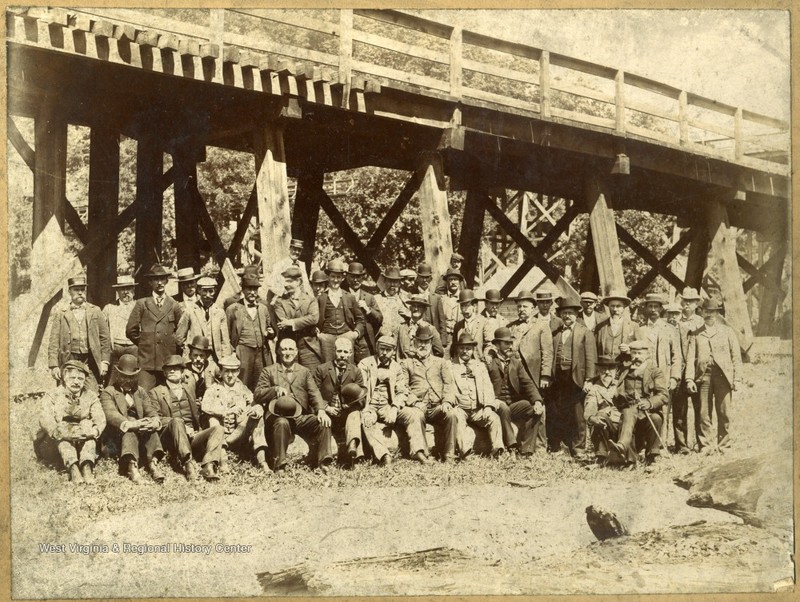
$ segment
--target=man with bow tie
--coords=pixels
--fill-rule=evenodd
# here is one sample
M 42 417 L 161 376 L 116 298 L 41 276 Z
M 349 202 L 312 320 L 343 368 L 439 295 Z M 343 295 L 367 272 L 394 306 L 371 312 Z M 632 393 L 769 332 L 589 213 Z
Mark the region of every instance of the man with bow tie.
M 51 321 L 51 330 L 48 348 L 48 362 L 53 378 L 58 382 L 61 377 L 61 367 L 69 360 L 77 360 L 87 365 L 90 371 L 87 380 L 87 387 L 95 391 L 107 372 L 111 358 L 111 343 L 107 320 L 98 306 L 86 302 L 87 285 L 85 276 L 78 276 L 68 279 L 70 302 L 67 308 L 54 312 Z
M 176 336 L 179 346 L 185 348 L 184 356 L 188 356 L 188 349 L 185 344 L 198 336 L 203 336 L 209 339 L 211 344 L 210 355 L 213 360 L 218 363 L 219 359 L 232 353 L 229 333 L 225 310 L 214 301 L 217 291 L 217 282 L 214 278 L 203 276 L 197 282 L 197 300 L 184 303 L 184 312 L 176 331 Z
M 300 269 L 293 266 L 283 271 L 284 283 L 284 295 L 274 302 L 275 318 L 277 322 L 278 339 L 291 338 L 296 342 L 298 353 L 298 363 L 310 370 L 314 368 L 322 362 L 322 353 L 316 330 L 319 319 L 319 308 L 316 298 L 303 288 Z
M 164 266 L 155 264 L 145 276 L 153 295 L 137 300 L 129 318 L 126 328 L 126 334 L 131 341 L 138 346 L 138 359 L 140 371 L 138 377 L 139 386 L 148 391 L 158 383 L 163 381 L 163 364 L 166 358 L 177 353 L 176 329 L 182 315 L 181 305 L 165 293 L 169 272 Z

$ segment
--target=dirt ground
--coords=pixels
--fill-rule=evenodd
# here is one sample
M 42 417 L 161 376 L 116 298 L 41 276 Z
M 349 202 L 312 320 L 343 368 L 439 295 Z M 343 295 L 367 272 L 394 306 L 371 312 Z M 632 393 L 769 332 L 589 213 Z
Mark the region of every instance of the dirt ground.
M 480 458 L 459 465 L 423 467 L 401 460 L 387 470 L 367 465 L 324 476 L 299 467 L 284 477 L 262 476 L 242 464 L 221 484 L 189 484 L 173 474 L 162 488 L 152 484 L 136 487 L 117 475 L 111 462 L 100 462 L 97 485 L 73 490 L 60 473 L 35 463 L 30 448 L 31 400 L 11 404 L 12 547 L 13 595 L 17 597 L 225 596 L 307 594 L 321 595 L 623 593 L 772 591 L 786 585 L 793 574 L 791 534 L 750 527 L 729 513 L 685 505 L 689 494 L 672 480 L 700 467 L 771 450 L 791 455 L 792 414 L 790 357 L 767 357 L 745 366 L 745 385 L 732 404 L 734 448 L 724 455 L 667 458 L 655 471 L 588 468 L 556 455 L 529 462 L 497 462 Z M 584 509 L 592 503 L 614 511 L 632 535 L 603 542 L 596 541 L 586 522 Z M 68 548 L 69 544 L 103 544 L 109 548 L 85 554 Z M 177 551 L 177 543 L 211 546 L 209 552 Z M 169 545 L 168 551 L 125 549 L 124 545 Z M 40 544 L 66 544 L 65 552 L 42 552 Z M 791 504 L 791 483 L 778 484 Z M 224 549 L 216 544 L 242 547 Z

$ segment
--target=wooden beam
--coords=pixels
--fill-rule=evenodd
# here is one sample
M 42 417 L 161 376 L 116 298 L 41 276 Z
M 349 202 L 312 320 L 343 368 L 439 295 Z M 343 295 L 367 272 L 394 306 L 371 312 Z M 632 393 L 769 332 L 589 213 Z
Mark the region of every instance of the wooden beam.
M 197 186 L 197 171 L 196 164 L 189 154 L 180 151 L 173 153 L 173 167 L 175 228 L 177 263 L 178 268 L 192 267 L 196 273 L 201 266 L 200 258 L 199 233 L 199 208 L 196 204 L 195 193 Z
M 35 147 L 39 149 L 34 162 L 34 199 L 32 235 L 34 242 L 50 220 L 55 215 L 62 230 L 64 223 L 64 201 L 66 193 L 67 122 L 51 107 L 45 107 L 35 121 Z
M 590 229 L 594 247 L 600 284 L 600 296 L 605 296 L 612 290 L 625 290 L 625 284 L 615 220 L 613 210 L 607 201 L 603 185 L 599 179 L 592 177 L 586 182 L 586 202 L 589 213 Z
M 254 135 L 254 146 L 256 166 L 256 185 L 262 262 L 266 269 L 278 261 L 288 256 L 288 252 L 291 235 L 291 220 L 289 204 L 286 158 L 284 146 L 284 129 L 281 123 L 272 121 L 257 126 Z
M 743 289 L 745 293 L 749 292 L 756 284 L 761 284 L 764 288 L 781 290 L 780 284 L 772 281 L 767 274 L 778 255 L 774 254 L 761 268 L 757 268 L 741 255 L 737 251 L 736 256 L 739 267 L 751 276 L 743 284 Z
M 433 282 L 437 282 L 447 269 L 453 250 L 451 232 L 451 222 L 447 200 L 447 195 L 441 158 L 437 153 L 424 153 L 420 158 L 420 168 L 425 172 L 419 190 L 423 238 L 426 261 L 432 266 Z
M 486 206 L 489 201 L 487 191 L 471 189 L 467 192 L 462 221 L 462 227 L 459 242 L 459 253 L 464 257 L 462 272 L 465 277 L 468 288 L 473 288 L 477 274 L 478 260 L 481 244 Z
M 580 279 L 580 283 L 581 291 L 588 291 L 593 292 L 599 289 L 599 278 L 593 242 L 590 227 L 587 222 L 587 230 L 584 257 L 583 258 Z
M 340 9 L 339 34 L 339 54 L 338 77 L 338 84 L 342 86 L 341 108 L 349 109 L 349 100 L 351 87 L 352 67 L 353 37 L 353 9 Z
M 232 260 L 241 251 L 241 246 L 248 230 L 251 221 L 257 215 L 258 207 L 258 199 L 256 187 L 254 186 L 249 197 L 242 214 L 238 221 L 237 228 L 229 247 L 227 251 L 227 257 Z
M 88 217 L 89 229 L 96 237 L 109 228 L 118 214 L 119 202 L 119 176 L 120 158 L 119 131 L 112 125 L 103 122 L 91 127 L 90 140 L 88 206 Z M 117 273 L 117 240 L 115 236 L 105 253 L 87 265 L 88 300 L 101 307 L 114 301 L 115 294 L 111 286 L 115 281 Z
M 366 246 L 370 252 L 377 252 L 393 226 L 419 188 L 421 182 L 426 172 L 421 169 L 416 169 L 411 175 L 393 203 L 389 210 L 384 216 L 378 226 L 373 233 Z
M 333 202 L 324 190 L 321 187 L 318 191 L 319 206 L 324 210 L 347 244 L 354 253 L 360 262 L 364 264 L 365 268 L 373 279 L 377 279 L 380 274 L 380 268 L 374 258 L 374 254 L 369 252 L 358 236 L 350 226 L 346 219 L 339 211 Z
M 757 336 L 770 336 L 774 334 L 775 314 L 780 302 L 785 294 L 781 286 L 783 267 L 786 251 L 786 244 L 782 241 L 772 244 L 772 252 L 770 257 L 762 267 L 761 272 L 766 274 L 771 286 L 763 289 L 760 299 L 759 308 L 759 317 L 757 331 Z
M 660 274 L 679 292 L 684 288 L 685 282 L 672 272 L 668 265 L 688 246 L 692 239 L 692 231 L 686 231 L 672 248 L 660 259 L 656 258 L 653 254 L 621 226 L 617 224 L 617 232 L 620 239 L 649 264 L 651 268 L 629 291 L 628 296 L 632 299 L 638 298 L 655 279 Z
M 163 193 L 159 184 L 163 171 L 163 156 L 161 148 L 153 138 L 145 137 L 138 140 L 137 150 L 136 201 L 137 207 L 134 252 L 136 268 L 143 274 L 154 264 L 161 261 L 162 252 Z M 137 288 L 138 297 L 149 294 L 147 287 L 141 282 Z
M 307 273 L 309 273 L 313 259 L 315 249 L 317 229 L 320 209 L 320 198 L 319 191 L 323 190 L 324 174 L 321 170 L 303 170 L 298 178 L 297 183 L 297 188 L 292 221 L 292 237 L 304 241 L 304 250 L 301 259 L 305 264 Z
M 686 273 L 684 279 L 688 286 L 695 288 L 699 291 L 702 286 L 704 274 L 706 270 L 710 245 L 708 230 L 703 216 L 702 223 L 696 225 L 691 228 L 692 234 L 692 242 L 689 248 L 689 252 L 686 265 Z
M 215 226 L 209 212 L 205 202 L 197 187 L 197 178 L 190 180 L 190 189 L 191 195 L 194 201 L 194 207 L 197 212 L 197 218 L 200 226 L 211 246 L 212 256 L 216 264 L 221 268 L 227 256 L 227 252 Z

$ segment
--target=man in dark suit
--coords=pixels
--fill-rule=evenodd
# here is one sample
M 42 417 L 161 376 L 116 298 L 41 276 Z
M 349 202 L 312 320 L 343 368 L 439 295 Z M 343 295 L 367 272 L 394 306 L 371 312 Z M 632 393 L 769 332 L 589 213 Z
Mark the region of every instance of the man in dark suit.
M 383 321 L 383 317 L 374 296 L 370 293 L 363 290 L 362 285 L 366 276 L 366 272 L 363 264 L 356 262 L 351 262 L 348 267 L 347 277 L 348 291 L 352 293 L 364 315 L 365 321 L 365 333 L 364 342 L 367 347 L 367 351 L 369 355 L 374 355 L 377 351 L 376 335 L 380 330 Z
M 48 350 L 48 364 L 54 379 L 59 382 L 61 378 L 61 367 L 69 360 L 76 360 L 88 365 L 90 372 L 86 381 L 86 387 L 96 392 L 99 384 L 107 373 L 111 356 L 111 346 L 109 328 L 106 318 L 99 307 L 86 302 L 87 285 L 85 276 L 79 276 L 68 279 L 68 287 L 71 300 L 69 306 L 53 313 L 51 320 L 51 329 Z
M 501 420 L 504 444 L 511 451 L 517 451 L 521 456 L 526 457 L 538 452 L 546 451 L 545 409 L 538 389 L 513 351 L 513 338 L 509 328 L 501 327 L 495 331 L 492 342 L 496 352 L 488 362 L 488 371 L 495 392 L 495 396 L 499 403 L 497 412 Z M 512 423 L 516 423 L 518 427 L 517 435 L 513 432 Z
M 627 354 L 629 350 L 629 344 L 633 341 L 641 338 L 640 327 L 625 313 L 625 308 L 631 304 L 631 299 L 622 291 L 612 291 L 602 301 L 608 309 L 608 317 L 597 325 L 595 332 L 598 354 L 616 359 L 622 354 Z
M 283 272 L 284 280 L 284 295 L 274 301 L 275 318 L 277 323 L 278 339 L 291 338 L 296 342 L 298 350 L 298 362 L 303 366 L 309 369 L 313 369 L 322 362 L 322 353 L 316 331 L 319 318 L 319 307 L 316 298 L 302 288 L 301 272 L 299 268 L 293 266 L 288 268 Z
M 334 260 L 328 263 L 326 271 L 328 275 L 328 289 L 318 296 L 319 320 L 318 325 L 319 337 L 323 358 L 327 362 L 334 360 L 334 341 L 339 336 L 345 336 L 353 341 L 356 362 L 369 355 L 364 341 L 365 333 L 365 326 L 364 315 L 355 298 L 352 294 L 340 289 L 348 267 L 340 260 Z
M 326 411 L 331 417 L 333 434 L 337 442 L 345 444 L 348 464 L 364 458 L 364 452 L 361 437 L 361 413 L 362 405 L 345 405 L 342 394 L 343 388 L 350 384 L 354 384 L 364 390 L 363 375 L 356 365 L 352 363 L 353 352 L 352 341 L 344 337 L 338 337 L 334 343 L 336 360 L 317 366 L 313 373 L 315 382 L 323 399 L 327 404 Z
M 597 356 L 595 339 L 590 330 L 576 320 L 582 307 L 578 297 L 559 298 L 558 311 L 562 324 L 554 338 L 554 376 L 547 408 L 548 418 L 548 436 L 550 448 L 555 451 L 561 443 L 565 444 L 573 455 L 585 452 L 586 444 L 586 428 L 583 405 L 585 394 L 591 386 L 591 380 L 595 377 Z
M 136 484 L 142 481 L 139 469 L 140 457 L 144 455 L 144 464 L 150 472 L 155 482 L 162 483 L 165 477 L 159 463 L 164 453 L 158 433 L 161 427 L 161 421 L 154 407 L 150 404 L 147 392 L 138 385 L 137 379 L 139 371 L 137 358 L 129 354 L 123 354 L 114 369 L 116 374 L 112 384 L 104 388 L 99 397 L 108 423 L 104 437 L 115 454 L 119 454 L 120 471 Z
M 270 317 L 268 305 L 259 299 L 260 278 L 252 272 L 245 272 L 240 280 L 244 298 L 242 303 L 232 303 L 226 311 L 227 324 L 231 345 L 240 361 L 240 380 L 253 392 L 262 369 L 273 362 L 268 340 L 276 335 Z
M 278 347 L 279 362 L 263 369 L 254 393 L 254 403 L 265 405 L 265 429 L 274 472 L 285 470 L 287 463 L 286 452 L 293 433 L 299 434 L 309 445 L 309 459 L 313 459 L 323 473 L 333 461 L 331 446 L 331 418 L 325 410 L 326 405 L 310 371 L 297 363 L 297 346 L 294 340 L 287 338 L 280 341 Z
M 527 291 L 520 291 L 516 299 L 518 318 L 507 325 L 511 331 L 514 339 L 514 350 L 518 352 L 523 366 L 534 383 L 540 391 L 549 388 L 553 362 L 553 339 L 547 323 L 537 321 L 534 315 L 535 307 L 533 294 Z
M 201 465 L 200 474 L 208 481 L 218 481 L 218 467 L 221 462 L 222 446 L 224 438 L 224 428 L 217 424 L 205 429 L 200 428 L 199 413 L 192 388 L 181 380 L 185 366 L 183 358 L 177 355 L 170 355 L 163 361 L 165 384 L 154 387 L 149 394 L 150 411 L 157 414 L 161 421 L 160 436 L 162 445 L 171 453 L 182 466 L 187 480 L 191 481 L 197 478 L 196 459 Z
M 439 334 L 442 345 L 448 345 L 445 312 L 442 297 L 441 295 L 430 290 L 430 286 L 432 279 L 432 267 L 426 263 L 420 263 L 417 268 L 417 273 L 416 280 L 417 288 L 414 292 L 417 294 L 427 296 L 428 300 L 428 305 L 422 318 L 427 322 L 432 325 Z
M 138 379 L 139 385 L 148 391 L 163 379 L 162 371 L 163 363 L 167 357 L 178 353 L 176 329 L 182 315 L 182 310 L 180 304 L 164 293 L 170 272 L 163 266 L 155 264 L 145 276 L 153 294 L 137 300 L 129 318 L 126 329 L 126 335 L 138 348 L 138 358 L 140 370 Z

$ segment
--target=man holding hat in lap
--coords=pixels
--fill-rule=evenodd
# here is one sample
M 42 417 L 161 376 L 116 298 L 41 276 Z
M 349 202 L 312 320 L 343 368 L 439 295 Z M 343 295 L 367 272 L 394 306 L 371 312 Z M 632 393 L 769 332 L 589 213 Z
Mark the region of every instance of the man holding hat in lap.
M 326 473 L 333 460 L 331 446 L 331 420 L 325 409 L 326 405 L 310 371 L 297 363 L 297 346 L 294 340 L 285 337 L 278 344 L 278 362 L 263 369 L 254 393 L 255 402 L 265 407 L 265 429 L 274 472 L 285 470 L 287 463 L 286 453 L 292 434 L 299 434 L 309 445 L 309 461 Z
M 341 288 L 347 268 L 343 261 L 336 259 L 329 262 L 326 270 L 328 277 L 328 289 L 317 297 L 319 311 L 318 334 L 324 361 L 329 362 L 335 358 L 334 343 L 337 337 L 344 336 L 352 340 L 355 351 L 356 362 L 367 356 L 366 346 L 363 341 L 365 334 L 365 326 L 364 315 L 354 296 Z
M 48 350 L 48 364 L 53 378 L 58 382 L 61 377 L 61 367 L 69 360 L 76 360 L 86 365 L 89 370 L 86 386 L 91 389 L 97 391 L 99 383 L 103 382 L 103 378 L 107 373 L 111 357 L 111 345 L 108 324 L 100 308 L 86 301 L 87 284 L 85 276 L 81 275 L 68 279 L 70 302 L 66 308 L 53 312 L 51 319 L 51 329 Z
M 137 358 L 130 354 L 123 354 L 114 368 L 115 374 L 111 385 L 105 387 L 100 396 L 100 401 L 107 420 L 105 435 L 107 446 L 113 448 L 114 454 L 118 454 L 120 471 L 135 483 L 141 482 L 139 467 L 141 457 L 155 482 L 162 483 L 165 477 L 160 462 L 164 453 L 158 433 L 161 427 L 161 421 L 145 390 L 138 386 L 139 367 Z
M 283 272 L 284 280 L 284 295 L 275 301 L 274 307 L 279 340 L 285 338 L 290 338 L 295 341 L 298 349 L 298 363 L 311 370 L 322 362 L 322 353 L 316 330 L 319 319 L 319 307 L 316 298 L 308 293 L 303 287 L 299 268 L 293 266 L 288 268 Z
M 214 301 L 217 291 L 217 282 L 214 278 L 203 276 L 197 282 L 197 302 L 185 304 L 184 311 L 176 332 L 176 336 L 180 347 L 197 336 L 205 336 L 211 343 L 210 355 L 216 362 L 223 356 L 230 355 L 232 351 L 225 310 Z
M 625 308 L 630 305 L 631 301 L 623 291 L 613 290 L 603 299 L 604 305 L 608 308 L 609 316 L 604 321 L 597 325 L 596 330 L 597 353 L 616 359 L 621 353 L 626 355 L 629 351 L 629 345 L 632 341 L 641 339 L 639 326 L 631 320 L 630 316 L 625 314 Z

